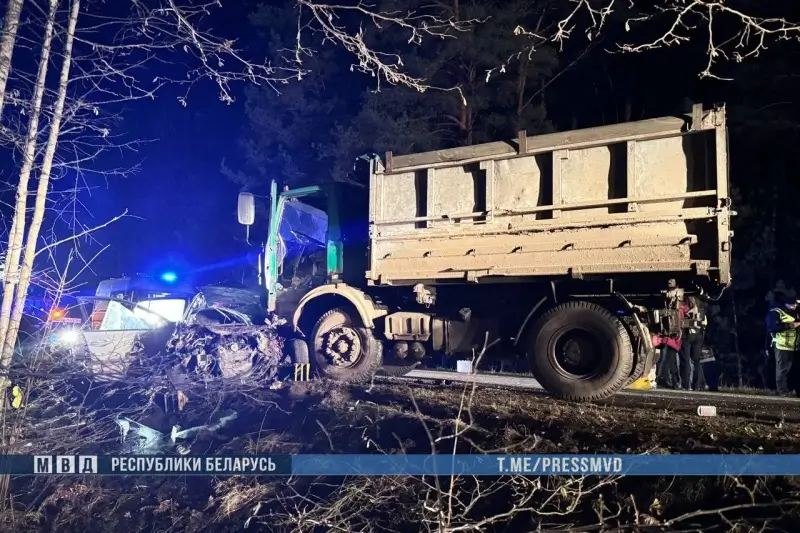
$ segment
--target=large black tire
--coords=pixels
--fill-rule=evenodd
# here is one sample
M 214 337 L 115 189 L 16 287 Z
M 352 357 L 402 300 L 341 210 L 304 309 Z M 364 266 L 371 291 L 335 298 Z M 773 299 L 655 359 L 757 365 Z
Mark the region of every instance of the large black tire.
M 379 372 L 379 376 L 380 375 L 391 377 L 401 377 L 406 375 L 415 369 L 420 363 L 415 361 L 415 363 L 406 365 L 383 365 Z
M 383 361 L 382 352 L 382 344 L 374 335 L 371 329 L 365 327 L 352 318 L 344 309 L 337 308 L 329 311 L 321 317 L 313 329 L 311 338 L 312 356 L 312 363 L 316 371 L 320 376 L 338 381 L 353 383 L 360 383 L 369 382 L 381 367 Z M 346 365 L 335 365 L 325 346 L 331 332 L 345 332 L 356 337 L 360 348 L 353 361 Z
M 622 323 L 607 310 L 595 304 L 581 301 L 574 301 L 562 304 L 545 313 L 533 327 L 527 343 L 528 358 L 532 372 L 541 385 L 554 396 L 573 401 L 592 401 L 610 397 L 621 389 L 633 372 L 634 356 L 630 335 Z M 569 361 L 562 356 L 567 353 L 567 347 L 573 353 L 581 350 L 583 357 Z

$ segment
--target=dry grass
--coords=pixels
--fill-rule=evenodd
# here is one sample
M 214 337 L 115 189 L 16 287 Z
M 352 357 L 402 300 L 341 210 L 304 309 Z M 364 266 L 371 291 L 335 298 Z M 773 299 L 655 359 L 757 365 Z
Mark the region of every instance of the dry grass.
M 800 487 L 792 478 L 749 480 L 726 478 L 490 478 L 343 478 L 329 479 L 245 478 L 169 478 L 117 477 L 82 480 L 15 479 L 12 486 L 15 496 L 14 512 L 4 514 L 5 525 L 17 531 L 101 532 L 134 531 L 236 531 L 245 528 L 268 531 L 496 531 L 502 530 L 585 531 L 706 531 L 790 530 L 797 521 L 793 506 Z M 744 415 L 709 418 L 657 408 L 569 404 L 519 392 L 424 385 L 375 385 L 368 388 L 314 382 L 296 383 L 276 391 L 262 390 L 257 398 L 230 395 L 218 400 L 215 409 L 235 409 L 241 414 L 237 424 L 224 439 L 191 447 L 195 453 L 430 453 L 433 440 L 437 453 L 484 451 L 498 453 L 718 453 L 793 453 L 800 438 L 800 424 Z M 730 512 L 695 515 L 697 509 L 714 509 L 730 506 Z M 191 410 L 205 409 L 201 398 L 190 398 Z

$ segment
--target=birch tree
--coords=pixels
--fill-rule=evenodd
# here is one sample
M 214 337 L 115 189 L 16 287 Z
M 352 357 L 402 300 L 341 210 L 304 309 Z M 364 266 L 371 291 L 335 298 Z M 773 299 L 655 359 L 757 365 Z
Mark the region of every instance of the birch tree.
M 0 366 L 8 369 L 17 337 L 9 338 L 12 306 L 15 296 L 17 286 L 21 280 L 19 264 L 23 245 L 23 237 L 25 228 L 28 192 L 28 184 L 34 164 L 36 153 L 39 123 L 49 64 L 55 23 L 55 16 L 59 0 L 49 0 L 49 7 L 44 32 L 33 95 L 27 134 L 22 155 L 22 165 L 19 173 L 14 211 L 7 250 L 3 297 L 0 307 L 0 337 L 3 347 L 0 356 Z M 6 347 L 11 344 L 11 352 L 7 352 Z
M 5 94 L 7 83 L 9 77 L 22 8 L 24 0 L 8 0 L 4 17 L 2 40 L 0 42 L 0 118 L 2 117 L 2 113 L 5 101 Z
M 26 240 L 28 244 L 25 248 L 19 283 L 15 296 L 13 309 L 5 336 L 1 360 L 3 367 L 7 366 L 12 356 L 17 337 L 30 282 L 34 259 L 45 210 L 45 203 L 47 199 L 49 182 L 53 166 L 53 162 L 59 138 L 70 73 L 74 37 L 81 4 L 79 0 L 72 0 L 66 32 L 62 64 L 57 89 L 57 94 L 40 172 L 31 223 Z

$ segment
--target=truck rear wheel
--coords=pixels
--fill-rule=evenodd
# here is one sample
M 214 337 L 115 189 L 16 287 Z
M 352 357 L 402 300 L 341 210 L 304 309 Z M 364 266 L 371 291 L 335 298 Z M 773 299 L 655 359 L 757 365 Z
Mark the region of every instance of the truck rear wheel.
M 344 382 L 361 383 L 370 381 L 382 365 L 382 343 L 376 338 L 371 330 L 358 323 L 343 309 L 338 308 L 329 311 L 322 316 L 313 329 L 311 346 L 313 346 L 312 362 L 320 376 Z
M 541 385 L 554 396 L 574 401 L 594 401 L 611 396 L 622 388 L 633 371 L 634 356 L 630 336 L 622 323 L 607 310 L 595 304 L 581 301 L 575 301 L 562 304 L 545 313 L 536 323 L 528 343 L 528 357 L 532 372 Z

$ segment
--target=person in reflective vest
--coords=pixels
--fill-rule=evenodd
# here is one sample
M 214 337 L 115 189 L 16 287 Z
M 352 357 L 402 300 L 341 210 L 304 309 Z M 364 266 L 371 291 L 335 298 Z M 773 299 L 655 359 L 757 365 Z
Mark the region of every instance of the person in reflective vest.
M 767 329 L 771 336 L 774 350 L 776 373 L 776 388 L 779 395 L 786 396 L 791 395 L 792 391 L 797 390 L 797 381 L 795 377 L 799 363 L 795 363 L 795 358 L 799 348 L 798 343 L 798 333 L 797 329 L 800 325 L 797 313 L 797 301 L 783 293 L 775 293 L 776 305 L 767 316 Z

